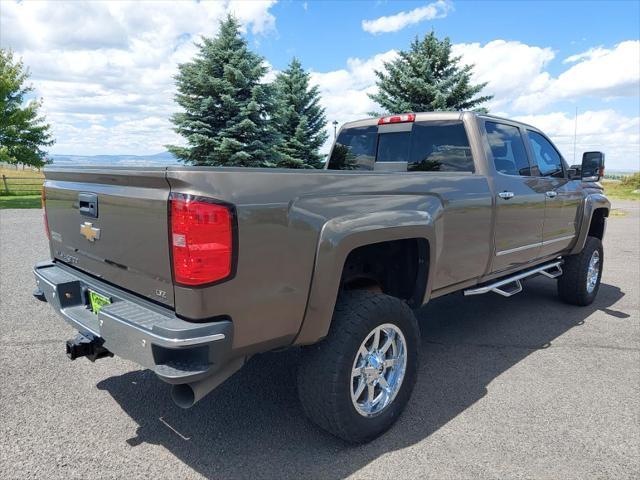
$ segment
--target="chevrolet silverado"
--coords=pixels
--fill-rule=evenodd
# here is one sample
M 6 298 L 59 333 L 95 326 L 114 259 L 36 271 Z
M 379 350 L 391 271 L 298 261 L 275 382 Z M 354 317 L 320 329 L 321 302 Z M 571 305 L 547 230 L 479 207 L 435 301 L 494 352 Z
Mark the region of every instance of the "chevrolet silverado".
M 598 292 L 603 266 L 602 242 L 610 205 L 598 182 L 604 170 L 604 154 L 585 152 L 580 172 L 570 169 L 555 145 L 537 128 L 511 120 L 469 112 L 434 112 L 390 116 L 347 123 L 341 128 L 324 170 L 305 170 L 176 166 L 150 168 L 46 167 L 42 194 L 51 259 L 35 265 L 36 297 L 47 301 L 79 334 L 65 344 L 70 359 L 86 356 L 91 360 L 117 355 L 150 369 L 172 387 L 172 399 L 184 409 L 193 405 L 258 353 L 290 347 L 301 348 L 297 387 L 303 409 L 317 425 L 348 441 L 364 443 L 391 427 L 409 400 L 417 376 L 419 330 L 413 311 L 436 297 L 456 292 L 474 296 L 491 292 L 507 297 L 520 293 L 523 279 L 539 274 L 557 281 L 559 298 L 574 305 L 590 305 Z

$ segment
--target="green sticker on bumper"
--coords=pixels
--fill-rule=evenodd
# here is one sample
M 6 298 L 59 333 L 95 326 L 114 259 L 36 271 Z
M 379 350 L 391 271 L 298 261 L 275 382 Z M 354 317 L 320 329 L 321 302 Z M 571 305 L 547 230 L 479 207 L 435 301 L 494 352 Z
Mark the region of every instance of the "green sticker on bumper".
M 98 314 L 99 311 L 102 307 L 111 303 L 111 300 L 107 297 L 99 294 L 93 291 L 89 290 L 89 294 L 90 304 L 91 309 L 94 314 Z

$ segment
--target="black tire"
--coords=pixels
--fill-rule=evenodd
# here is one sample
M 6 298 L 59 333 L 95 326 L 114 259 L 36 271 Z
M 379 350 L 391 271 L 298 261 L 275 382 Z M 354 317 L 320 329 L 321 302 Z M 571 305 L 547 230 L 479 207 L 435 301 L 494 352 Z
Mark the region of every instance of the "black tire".
M 589 236 L 587 239 L 583 250 L 578 254 L 564 258 L 563 271 L 563 275 L 558 278 L 558 295 L 564 302 L 575 305 L 582 306 L 590 305 L 596 297 L 600 286 L 604 260 L 602 244 L 599 238 Z M 587 281 L 590 263 L 595 251 L 599 257 L 599 269 L 595 286 L 590 292 L 587 286 Z
M 304 348 L 298 376 L 298 392 L 305 413 L 314 423 L 334 435 L 352 443 L 362 443 L 372 440 L 390 428 L 403 411 L 412 393 L 417 374 L 420 332 L 413 312 L 403 301 L 387 295 L 361 290 L 354 290 L 342 294 L 337 302 L 328 336 L 317 344 Z M 353 365 L 361 345 L 373 330 L 384 324 L 391 324 L 401 331 L 406 345 L 406 365 L 403 378 L 395 396 L 388 405 L 372 416 L 364 416 L 357 411 L 351 397 Z

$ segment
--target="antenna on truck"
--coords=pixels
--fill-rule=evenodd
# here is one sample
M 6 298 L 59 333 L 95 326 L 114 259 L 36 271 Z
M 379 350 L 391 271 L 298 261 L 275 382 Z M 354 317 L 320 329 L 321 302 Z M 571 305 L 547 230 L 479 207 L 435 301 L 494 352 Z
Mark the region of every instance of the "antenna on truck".
M 576 162 L 576 153 L 577 133 L 577 122 L 578 108 L 576 105 L 575 114 L 574 133 L 574 139 L 573 164 L 577 163 Z

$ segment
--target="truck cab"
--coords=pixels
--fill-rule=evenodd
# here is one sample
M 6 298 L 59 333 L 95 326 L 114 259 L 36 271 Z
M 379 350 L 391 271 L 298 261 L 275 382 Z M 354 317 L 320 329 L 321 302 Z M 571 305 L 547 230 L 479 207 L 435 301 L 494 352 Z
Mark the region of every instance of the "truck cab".
M 492 228 L 493 247 L 489 266 L 485 274 L 500 274 L 540 260 L 551 258 L 571 248 L 580 233 L 582 207 L 587 196 L 603 192 L 599 186 L 582 182 L 582 178 L 573 174 L 559 150 L 543 132 L 531 125 L 491 115 L 470 113 L 438 112 L 398 115 L 349 123 L 341 129 L 326 165 L 327 170 L 385 171 L 398 173 L 417 172 L 446 172 L 450 175 L 474 175 L 486 178 L 492 194 L 493 217 Z M 601 205 L 607 211 L 606 200 Z

